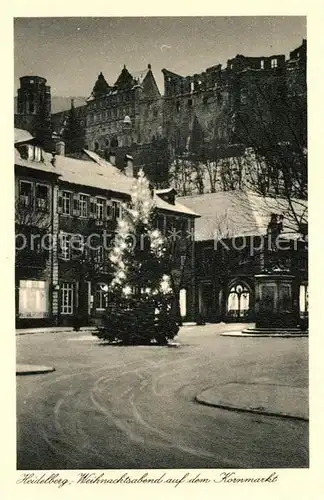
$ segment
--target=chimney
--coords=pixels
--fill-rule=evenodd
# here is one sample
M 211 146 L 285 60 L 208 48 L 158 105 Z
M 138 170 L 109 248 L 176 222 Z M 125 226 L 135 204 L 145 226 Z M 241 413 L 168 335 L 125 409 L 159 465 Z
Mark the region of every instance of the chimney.
M 56 152 L 54 152 L 56 151 L 52 152 L 51 164 L 52 164 L 54 168 L 56 165 Z
M 134 177 L 134 166 L 133 157 L 127 154 L 125 156 L 124 172 L 127 177 Z
M 109 162 L 114 166 L 116 166 L 116 154 L 115 152 L 111 152 L 110 150 L 109 155 Z
M 60 141 L 56 143 L 56 154 L 61 156 L 65 156 L 65 145 L 64 141 L 60 140 Z

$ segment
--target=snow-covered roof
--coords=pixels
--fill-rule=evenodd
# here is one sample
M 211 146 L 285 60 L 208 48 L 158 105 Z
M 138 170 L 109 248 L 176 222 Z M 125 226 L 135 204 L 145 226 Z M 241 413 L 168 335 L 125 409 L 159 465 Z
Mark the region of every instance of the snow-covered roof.
M 21 143 L 28 142 L 34 139 L 34 137 L 27 131 L 22 129 L 16 128 L 14 130 L 14 143 L 17 144 Z
M 50 161 L 49 157 L 44 155 L 43 161 L 36 161 L 22 158 L 17 148 L 15 148 L 14 151 L 14 161 L 15 165 L 35 170 L 42 172 L 52 173 L 56 175 L 60 175 Z
M 195 227 L 195 237 L 196 241 L 204 241 L 211 240 L 216 237 L 228 238 L 244 236 L 265 235 L 272 214 L 283 215 L 283 227 L 282 236 L 291 239 L 299 238 L 298 223 L 307 223 L 307 200 L 292 200 L 295 216 L 289 205 L 288 200 L 281 198 L 262 197 L 248 191 L 241 191 L 237 190 L 233 191 L 211 193 L 200 195 L 179 197 L 178 200 L 184 205 L 202 215 L 196 222 Z

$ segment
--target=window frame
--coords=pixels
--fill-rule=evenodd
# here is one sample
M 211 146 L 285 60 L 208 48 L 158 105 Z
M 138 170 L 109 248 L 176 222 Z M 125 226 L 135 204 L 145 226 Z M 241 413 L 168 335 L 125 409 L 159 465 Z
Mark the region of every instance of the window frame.
M 111 209 L 110 207 L 111 213 L 111 217 L 113 221 L 117 221 L 122 218 L 122 204 L 121 200 L 117 199 L 111 199 Z M 118 206 L 119 212 L 118 217 L 116 214 L 116 206 Z
M 61 295 L 61 299 L 60 310 L 61 315 L 73 315 L 74 313 L 75 299 L 74 295 L 75 293 L 75 284 L 70 282 L 64 282 L 60 284 Z M 68 303 L 67 305 L 64 304 L 64 300 L 63 300 L 65 291 L 67 293 Z
M 107 204 L 106 199 L 101 197 L 96 197 L 96 219 L 99 220 L 105 220 L 105 208 Z M 100 207 L 102 208 L 102 212 L 101 216 L 100 216 L 98 208 Z
M 62 190 L 62 215 L 69 216 L 71 216 L 72 212 L 72 191 L 66 190 Z M 68 194 L 69 196 L 69 212 L 66 212 L 65 209 L 65 197 L 64 199 L 65 194 Z
M 273 58 L 272 60 L 271 58 L 271 68 L 274 69 L 278 67 L 278 60 L 277 58 Z
M 48 184 L 42 183 L 38 183 L 38 181 L 35 185 L 35 205 L 37 210 L 41 211 L 48 212 L 50 207 L 50 187 Z M 44 187 L 47 189 L 47 193 L 46 202 L 44 207 L 38 206 L 38 200 L 42 199 L 44 199 L 37 196 L 37 188 L 40 187 Z
M 22 179 L 20 179 L 19 182 L 19 204 L 24 207 L 26 208 L 29 207 L 33 208 L 34 204 L 34 182 Z M 22 183 L 27 184 L 29 185 L 31 189 L 30 192 L 30 202 L 28 203 L 22 202 L 22 200 L 21 187 Z
M 64 232 L 59 235 L 60 241 L 60 259 L 66 261 L 72 260 L 71 259 L 71 244 L 70 246 L 71 234 L 69 233 L 64 233 Z
M 101 288 L 101 286 L 107 285 L 107 283 L 100 282 L 95 285 L 94 298 L 94 303 L 96 312 L 97 311 L 101 311 L 101 312 L 106 310 L 108 303 L 108 301 L 107 292 L 104 292 Z M 105 307 L 100 307 L 103 305 Z M 96 299 L 99 297 L 99 300 Z
M 80 217 L 83 218 L 88 218 L 89 214 L 89 207 L 90 195 L 88 194 L 83 193 L 79 193 L 79 207 Z M 83 214 L 83 202 L 85 201 L 86 203 L 86 215 Z M 82 201 L 82 197 L 86 198 L 84 201 L 83 199 Z

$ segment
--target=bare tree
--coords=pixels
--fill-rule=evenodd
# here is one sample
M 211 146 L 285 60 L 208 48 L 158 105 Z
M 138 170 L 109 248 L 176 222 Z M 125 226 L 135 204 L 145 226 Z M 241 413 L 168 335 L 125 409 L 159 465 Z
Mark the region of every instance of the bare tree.
M 247 105 L 242 105 L 237 117 L 238 134 L 242 142 L 250 147 L 245 154 L 245 185 L 262 196 L 275 197 L 281 196 L 290 212 L 291 217 L 302 233 L 305 228 L 304 216 L 307 211 L 307 195 L 308 191 L 307 174 L 307 134 L 306 117 L 307 113 L 306 90 L 297 94 L 284 84 L 282 78 L 274 77 L 266 81 L 255 79 L 250 81 L 250 97 Z

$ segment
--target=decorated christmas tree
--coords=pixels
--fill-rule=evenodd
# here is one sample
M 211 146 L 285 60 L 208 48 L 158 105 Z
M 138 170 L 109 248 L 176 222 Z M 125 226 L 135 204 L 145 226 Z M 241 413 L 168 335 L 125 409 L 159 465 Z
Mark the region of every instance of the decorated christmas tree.
M 176 335 L 179 329 L 174 313 L 173 303 L 174 299 L 168 267 L 169 260 L 167 256 L 168 248 L 167 242 L 159 230 L 155 228 L 155 205 L 150 186 L 142 170 L 140 170 L 137 178 L 134 182 L 131 205 L 123 208 L 123 215 L 118 223 L 114 245 L 110 253 L 109 258 L 113 267 L 113 278 L 108 291 L 107 309 L 104 327 L 98 329 L 96 333 L 98 337 L 112 342 L 117 341 L 127 344 L 147 344 L 154 342 L 161 344 L 165 344 Z

